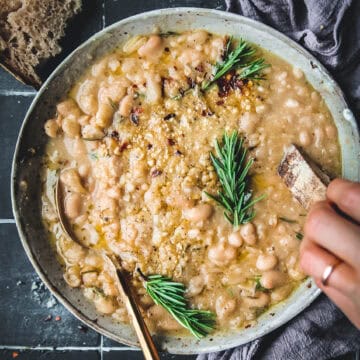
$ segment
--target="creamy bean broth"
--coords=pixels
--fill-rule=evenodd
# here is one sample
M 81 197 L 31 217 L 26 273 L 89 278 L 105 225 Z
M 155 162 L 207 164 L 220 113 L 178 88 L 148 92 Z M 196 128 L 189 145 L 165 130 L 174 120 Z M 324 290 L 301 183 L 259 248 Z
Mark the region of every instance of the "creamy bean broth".
M 167 34 L 135 37 L 91 66 L 57 107 L 57 113 L 45 123 L 45 132 L 49 136 L 44 169 L 43 217 L 49 229 L 60 259 L 64 265 L 64 279 L 72 287 L 79 287 L 100 313 L 110 315 L 118 322 L 129 321 L 112 277 L 101 257 L 95 252 L 83 248 L 61 232 L 50 189 L 57 170 L 65 191 L 64 206 L 66 215 L 80 241 L 96 249 L 104 249 L 117 255 L 132 277 L 132 283 L 149 326 L 156 332 L 178 332 L 181 326 L 147 295 L 136 269 L 140 268 L 144 274 L 163 274 L 186 285 L 188 302 L 195 308 L 210 310 L 216 314 L 217 330 L 224 330 L 252 326 L 263 311 L 286 298 L 306 278 L 299 266 L 299 248 L 306 212 L 291 195 L 277 174 L 277 167 L 287 146 L 293 143 L 299 146 L 331 176 L 340 175 L 341 169 L 337 130 L 323 99 L 308 83 L 302 71 L 266 51 L 256 49 L 270 66 L 264 70 L 265 80 L 238 82 L 231 87 L 214 85 L 206 92 L 202 92 L 199 85 L 211 75 L 214 64 L 222 59 L 226 38 L 200 30 L 178 34 Z M 253 196 L 266 195 L 264 199 L 254 205 L 255 216 L 252 221 L 235 229 L 224 217 L 222 208 L 204 193 L 216 194 L 221 186 L 209 156 L 216 140 L 236 129 L 244 139 L 250 157 L 254 159 L 250 172 Z

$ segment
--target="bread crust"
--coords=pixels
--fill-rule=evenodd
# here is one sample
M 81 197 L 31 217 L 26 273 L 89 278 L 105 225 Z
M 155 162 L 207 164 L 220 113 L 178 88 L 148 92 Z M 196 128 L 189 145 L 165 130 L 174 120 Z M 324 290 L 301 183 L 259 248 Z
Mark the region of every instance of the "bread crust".
M 17 78 L 23 82 L 37 88 L 41 86 L 41 80 L 36 70 L 37 67 L 42 64 L 51 57 L 59 53 L 61 49 L 58 42 L 60 38 L 64 36 L 64 30 L 69 19 L 79 12 L 81 8 L 81 0 L 0 0 L 0 64 Z
M 312 204 L 318 201 L 323 201 L 326 197 L 326 190 L 329 183 L 330 179 L 315 163 L 305 157 L 296 146 L 292 144 L 285 152 L 282 160 L 278 168 L 278 173 L 295 198 L 296 198 L 305 209 L 309 210 Z

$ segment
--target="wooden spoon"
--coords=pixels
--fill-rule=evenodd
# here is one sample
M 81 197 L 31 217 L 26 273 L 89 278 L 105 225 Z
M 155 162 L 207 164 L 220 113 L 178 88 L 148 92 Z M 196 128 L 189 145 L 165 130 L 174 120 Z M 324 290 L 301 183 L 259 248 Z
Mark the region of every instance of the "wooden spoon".
M 160 360 L 155 344 L 141 314 L 140 310 L 127 280 L 126 274 L 118 260 L 115 256 L 108 255 L 104 251 L 100 252 L 99 250 L 92 249 L 90 250 L 99 252 L 113 273 L 113 275 L 115 282 L 122 297 L 130 317 L 144 355 L 145 360 Z M 56 181 L 55 190 L 55 205 L 60 224 L 65 235 L 86 249 L 90 249 L 90 248 L 79 242 L 72 229 L 65 215 L 63 203 L 62 187 L 59 176 Z

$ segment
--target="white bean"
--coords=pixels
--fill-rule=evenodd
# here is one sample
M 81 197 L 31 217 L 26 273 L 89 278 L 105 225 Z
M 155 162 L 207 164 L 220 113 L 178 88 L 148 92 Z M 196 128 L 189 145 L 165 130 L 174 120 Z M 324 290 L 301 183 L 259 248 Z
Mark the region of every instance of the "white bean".
M 76 169 L 72 168 L 70 168 L 62 171 L 60 177 L 61 182 L 67 186 L 69 190 L 73 192 L 77 192 L 82 194 L 86 193 L 86 191 L 81 182 L 81 180 L 79 174 Z
M 146 44 L 147 41 L 146 37 L 137 35 L 131 38 L 125 43 L 123 47 L 123 51 L 127 54 L 129 54 L 135 51 L 136 51 L 145 44 Z
M 53 138 L 55 138 L 57 135 L 59 128 L 57 121 L 54 119 L 50 119 L 48 120 L 47 120 L 44 126 L 45 133 L 50 137 Z
M 198 30 L 198 31 L 193 32 L 187 36 L 187 41 L 192 45 L 201 45 L 205 43 L 209 36 L 209 33 L 206 31 L 202 30 Z
M 73 138 L 79 137 L 81 128 L 80 125 L 76 119 L 72 116 L 67 116 L 69 117 L 64 118 L 62 122 L 62 128 L 64 132 L 68 137 Z
M 229 235 L 228 240 L 229 244 L 235 247 L 241 247 L 243 243 L 243 240 L 241 235 L 239 231 L 234 231 Z
M 140 65 L 140 61 L 134 58 L 125 58 L 122 62 L 121 69 L 125 74 L 129 73 L 133 73 L 137 72 Z
M 78 166 L 78 170 L 79 174 L 82 178 L 85 178 L 89 176 L 91 168 L 90 165 L 83 163 Z
M 101 140 L 105 135 L 102 129 L 99 127 L 95 125 L 86 125 L 82 127 L 81 134 L 84 139 L 91 140 Z
M 62 116 L 65 117 L 71 115 L 75 117 L 80 116 L 80 110 L 75 101 L 71 99 L 69 99 L 64 101 L 63 101 L 58 104 L 57 105 L 57 113 Z
M 258 115 L 254 113 L 246 112 L 241 116 L 239 124 L 240 129 L 249 134 L 254 133 L 255 129 L 258 124 L 260 119 Z
M 156 60 L 157 58 L 161 56 L 163 49 L 162 43 L 162 39 L 157 35 L 152 35 L 145 44 L 138 49 L 138 55 L 146 57 L 152 60 Z
M 212 215 L 213 211 L 213 207 L 209 204 L 200 204 L 196 206 L 196 207 L 183 209 L 182 213 L 183 213 L 184 218 L 190 221 L 195 222 L 203 221 L 207 219 Z
M 120 61 L 118 59 L 114 58 L 110 58 L 108 62 L 108 67 L 112 72 L 116 72 L 120 67 Z
M 67 268 L 65 274 L 64 273 L 64 278 L 68 285 L 72 287 L 78 287 L 81 285 L 81 281 L 80 270 L 79 266 L 71 266 Z
M 112 314 L 116 309 L 113 298 L 109 297 L 105 297 L 100 295 L 96 296 L 95 295 L 94 301 L 97 311 L 104 314 Z
M 80 86 L 76 95 L 76 99 L 79 107 L 85 114 L 91 115 L 95 115 L 97 111 L 98 104 L 97 99 L 97 89 L 98 85 L 94 79 L 91 80 L 87 79 Z
M 315 145 L 317 147 L 322 147 L 322 143 L 324 139 L 324 131 L 321 127 L 317 127 L 314 129 Z
M 189 284 L 187 288 L 187 295 L 188 297 L 192 297 L 197 295 L 201 293 L 205 285 L 205 282 L 203 276 L 199 275 L 190 279 Z
M 308 131 L 304 130 L 301 130 L 299 134 L 299 141 L 302 146 L 309 146 L 311 143 L 311 137 Z
M 103 128 L 108 127 L 111 123 L 114 112 L 114 108 L 109 104 L 111 103 L 99 103 L 98 112 L 97 110 L 96 117 L 96 125 Z
M 65 212 L 66 216 L 70 218 L 70 219 L 74 219 L 81 215 L 82 209 L 82 199 L 80 194 L 78 193 L 73 193 L 71 192 L 66 195 L 64 202 Z
M 304 273 L 299 269 L 290 268 L 289 270 L 288 268 L 288 273 L 290 278 L 296 281 L 300 281 L 306 278 L 306 274 Z
M 246 273 L 245 275 L 243 268 L 240 266 L 236 266 L 238 267 L 230 268 L 230 269 L 224 277 L 222 281 L 223 281 L 224 284 L 229 285 L 236 285 L 241 283 L 245 283 L 247 280 Z
M 303 72 L 300 68 L 294 67 L 293 70 L 293 74 L 296 79 L 300 79 L 304 76 Z
M 121 116 L 129 116 L 131 112 L 131 110 L 133 106 L 133 96 L 129 95 L 126 95 L 121 101 L 119 107 L 119 111 L 118 111 Z
M 190 199 L 183 194 L 182 194 L 178 192 L 174 192 L 176 193 L 171 193 L 166 199 L 166 203 L 171 206 L 175 206 L 180 208 L 183 209 L 189 208 L 193 208 L 195 204 L 194 200 Z
M 119 294 L 118 290 L 114 283 L 106 281 L 102 283 L 102 288 L 104 292 L 105 295 L 110 296 L 118 296 Z
M 292 98 L 290 98 L 285 101 L 285 107 L 292 108 L 298 108 L 300 104 L 299 103 L 298 101 Z
M 147 74 L 145 75 L 146 79 L 146 100 L 148 103 L 153 104 L 157 103 L 161 98 L 162 89 L 161 88 L 161 78 L 152 74 Z
M 277 302 L 284 300 L 291 292 L 293 288 L 291 284 L 287 284 L 287 285 L 282 286 L 275 289 L 271 291 L 271 297 L 272 301 Z
M 248 223 L 240 227 L 240 233 L 244 241 L 249 245 L 253 245 L 256 243 L 257 239 L 256 229 L 254 225 L 252 223 Z
M 98 77 L 103 76 L 106 70 L 107 64 L 107 59 L 104 59 L 95 64 L 91 67 L 91 73 L 94 77 Z
M 129 81 L 125 78 L 120 78 L 110 84 L 107 84 L 107 85 L 100 88 L 98 94 L 98 99 L 99 103 L 105 103 L 110 104 L 110 100 L 117 104 L 126 93 L 126 88 L 130 85 Z
M 261 271 L 266 271 L 274 269 L 276 267 L 278 260 L 276 256 L 272 254 L 262 254 L 258 256 L 256 263 L 256 267 Z
M 235 311 L 236 307 L 237 304 L 236 299 L 230 299 L 222 295 L 217 298 L 215 305 L 215 308 L 217 316 L 220 320 L 224 319 L 228 317 Z
M 84 261 L 85 264 L 91 266 L 95 268 L 100 267 L 103 265 L 103 261 L 101 257 L 101 256 L 98 255 L 94 253 L 90 252 L 86 257 Z
M 329 139 L 334 139 L 337 135 L 337 131 L 336 127 L 332 125 L 327 125 L 329 126 L 326 126 L 325 130 L 326 134 Z
M 311 99 L 314 103 L 318 103 L 320 101 L 320 97 L 318 93 L 315 91 L 314 90 L 311 94 Z
M 98 273 L 95 271 L 90 271 L 92 272 L 87 272 L 82 274 L 82 280 L 85 286 L 89 287 L 90 286 L 97 286 L 98 284 Z
M 193 68 L 197 66 L 202 62 L 203 58 L 201 52 L 198 51 L 193 49 L 187 49 L 183 51 L 182 52 L 178 59 L 180 63 L 184 66 L 191 65 Z M 191 73 L 191 68 L 190 71 Z
M 83 115 L 78 118 L 78 123 L 82 126 L 88 125 L 90 122 L 91 116 L 87 115 Z
M 270 303 L 270 296 L 267 294 L 263 292 L 260 292 L 256 294 L 255 297 L 245 297 L 244 296 L 243 301 L 248 307 L 253 308 L 262 308 L 266 306 Z
M 76 243 L 72 241 L 71 242 L 67 244 L 66 248 L 62 250 L 62 253 L 66 261 L 71 264 L 79 264 L 83 262 L 85 257 L 85 251 L 83 247 Z
M 263 287 L 267 289 L 272 289 L 276 287 L 278 287 L 285 284 L 287 279 L 286 275 L 280 271 L 274 270 L 270 270 L 263 273 L 260 279 L 260 282 Z
M 218 244 L 213 246 L 209 248 L 208 255 L 209 260 L 213 263 L 218 266 L 224 266 L 228 264 L 233 260 L 235 259 L 236 255 L 236 250 L 234 247 L 226 245 L 224 243 L 220 243 Z

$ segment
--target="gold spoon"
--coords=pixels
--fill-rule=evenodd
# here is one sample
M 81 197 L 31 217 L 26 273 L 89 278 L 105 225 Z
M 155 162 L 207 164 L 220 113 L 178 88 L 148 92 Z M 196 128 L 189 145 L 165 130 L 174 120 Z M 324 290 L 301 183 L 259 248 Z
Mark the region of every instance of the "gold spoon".
M 100 254 L 113 272 L 116 284 L 119 291 L 122 297 L 130 317 L 144 355 L 145 360 L 160 360 L 157 350 L 150 333 L 145 323 L 127 280 L 127 277 L 118 260 L 115 256 L 110 256 L 104 252 Z M 91 249 L 78 241 L 64 213 L 63 199 L 62 194 L 62 188 L 59 176 L 56 181 L 55 190 L 55 205 L 60 224 L 65 235 L 86 249 Z M 100 252 L 98 250 L 92 249 L 94 251 Z

